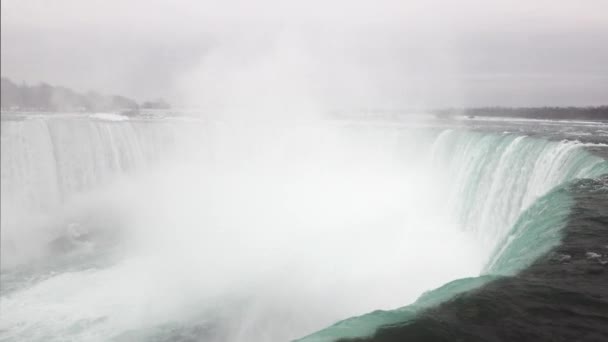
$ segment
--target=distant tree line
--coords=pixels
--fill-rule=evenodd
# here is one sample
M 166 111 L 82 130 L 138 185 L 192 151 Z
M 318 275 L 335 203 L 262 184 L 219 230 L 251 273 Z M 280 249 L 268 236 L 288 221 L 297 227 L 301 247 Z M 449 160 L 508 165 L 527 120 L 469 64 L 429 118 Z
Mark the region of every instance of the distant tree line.
M 488 107 L 436 110 L 434 113 L 439 117 L 449 117 L 455 115 L 463 115 L 471 117 L 481 116 L 490 117 L 504 117 L 525 118 L 548 119 L 570 119 L 593 120 L 608 120 L 608 105 L 606 106 L 580 107 L 521 107 L 517 108 L 507 107 Z
M 46 83 L 41 83 L 37 85 L 28 85 L 24 83 L 19 85 L 7 78 L 1 77 L 1 83 L 0 106 L 3 111 L 47 111 L 51 112 L 68 111 L 97 112 L 117 111 L 125 113 L 134 114 L 138 113 L 140 109 L 166 109 L 170 108 L 169 104 L 162 100 L 144 102 L 141 106 L 134 100 L 123 96 L 115 95 L 107 96 L 92 91 L 85 93 L 79 93 L 65 87 L 57 86 L 53 86 Z

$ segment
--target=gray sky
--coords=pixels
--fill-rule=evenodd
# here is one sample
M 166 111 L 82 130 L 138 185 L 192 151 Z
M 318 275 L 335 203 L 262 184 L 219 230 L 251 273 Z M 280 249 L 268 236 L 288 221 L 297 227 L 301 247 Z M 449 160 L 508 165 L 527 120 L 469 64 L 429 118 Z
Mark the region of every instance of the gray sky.
M 93 0 L 2 0 L 1 44 L 2 74 L 15 80 L 36 83 L 42 81 L 83 91 L 91 89 L 129 96 L 141 100 L 163 97 L 174 103 L 220 106 L 280 106 L 376 107 L 490 105 L 598 105 L 608 102 L 608 0 L 565 1 L 541 0 L 388 1 L 331 1 L 227 0 L 223 1 Z

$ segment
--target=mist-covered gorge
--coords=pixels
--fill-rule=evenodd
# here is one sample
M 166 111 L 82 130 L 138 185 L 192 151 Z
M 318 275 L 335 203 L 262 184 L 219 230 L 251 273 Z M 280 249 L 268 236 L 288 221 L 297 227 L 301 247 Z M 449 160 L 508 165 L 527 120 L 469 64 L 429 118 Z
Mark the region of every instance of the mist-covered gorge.
M 522 250 L 523 259 L 510 258 L 506 242 L 515 227 L 527 232 L 524 213 L 534 210 L 540 198 L 571 179 L 598 175 L 606 171 L 606 161 L 585 151 L 583 143 L 544 140 L 507 133 L 483 133 L 454 128 L 389 123 L 315 122 L 294 126 L 272 123 L 204 121 L 199 119 L 125 120 L 44 116 L 2 121 L 2 311 L 12 312 L 2 323 L 2 336 L 39 340 L 60 336 L 94 340 L 145 340 L 154 337 L 167 340 L 187 340 L 187 336 L 203 336 L 212 341 L 281 340 L 299 338 L 348 317 L 361 315 L 377 309 L 394 309 L 412 303 L 420 294 L 456 279 L 487 273 L 513 273 L 559 241 L 559 229 L 553 232 L 555 238 Z M 559 218 L 550 228 L 559 228 Z

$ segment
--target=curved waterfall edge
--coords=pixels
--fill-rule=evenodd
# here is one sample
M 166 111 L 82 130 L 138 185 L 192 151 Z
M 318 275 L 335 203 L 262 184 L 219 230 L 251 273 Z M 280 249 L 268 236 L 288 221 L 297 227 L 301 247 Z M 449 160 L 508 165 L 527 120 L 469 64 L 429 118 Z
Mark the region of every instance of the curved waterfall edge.
M 567 172 L 569 177 L 536 200 L 518 216 L 514 224 L 495 247 L 480 276 L 454 280 L 438 288 L 425 292 L 412 304 L 393 310 L 380 310 L 338 322 L 329 327 L 298 340 L 300 342 L 323 342 L 352 340 L 357 341 L 371 341 L 383 331 L 412 324 L 427 311 L 454 301 L 500 281 L 517 276 L 535 263 L 548 257 L 553 257 L 557 248 L 561 245 L 576 199 L 571 193 L 573 189 L 580 192 L 580 184 L 597 181 L 603 178 L 604 189 L 608 189 L 604 183 L 608 182 L 608 161 L 593 155 L 581 146 L 577 146 L 576 157 L 572 163 L 574 168 L 586 168 L 582 174 L 575 171 Z M 521 137 L 513 137 L 512 143 L 518 144 L 522 139 L 535 140 L 545 144 L 557 144 L 570 142 L 552 142 L 541 139 Z M 483 139 L 484 133 L 471 133 L 477 134 L 479 139 Z M 508 150 L 508 144 L 502 148 Z M 389 337 L 386 341 L 393 341 Z M 442 138 L 441 133 L 438 140 Z

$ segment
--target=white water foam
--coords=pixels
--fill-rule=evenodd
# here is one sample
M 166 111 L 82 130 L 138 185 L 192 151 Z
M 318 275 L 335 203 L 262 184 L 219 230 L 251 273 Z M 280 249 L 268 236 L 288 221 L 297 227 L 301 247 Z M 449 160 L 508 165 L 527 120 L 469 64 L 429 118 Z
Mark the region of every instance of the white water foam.
M 44 278 L 2 296 L 2 333 L 3 337 L 45 341 L 65 338 L 82 340 L 145 339 L 160 335 L 172 340 L 170 333 L 198 326 L 211 341 L 283 340 L 297 338 L 343 318 L 380 308 L 391 309 L 411 302 L 421 293 L 456 278 L 478 275 L 485 260 L 522 210 L 557 183 L 591 173 L 599 160 L 580 154 L 581 144 L 538 141 L 532 138 L 451 131 L 437 132 L 403 127 L 381 127 L 325 125 L 290 128 L 279 125 L 250 126 L 231 123 L 87 120 L 59 119 L 2 122 L 2 190 L 3 276 L 32 265 L 59 258 L 53 242 L 68 240 L 68 251 L 84 260 L 94 258 L 109 231 L 119 236 L 120 258 L 110 267 L 86 266 L 61 272 L 48 265 Z

